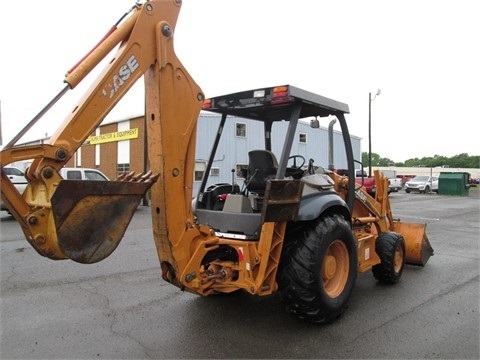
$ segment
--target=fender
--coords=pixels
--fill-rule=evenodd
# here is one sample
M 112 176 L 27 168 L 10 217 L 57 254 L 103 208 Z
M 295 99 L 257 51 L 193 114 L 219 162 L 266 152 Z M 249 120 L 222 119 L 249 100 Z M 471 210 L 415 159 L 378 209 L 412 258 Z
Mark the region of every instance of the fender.
M 350 211 L 346 202 L 338 196 L 337 192 L 331 191 L 326 192 L 321 192 L 310 194 L 302 198 L 298 214 L 295 221 L 307 221 L 316 219 L 327 210 L 334 207 L 350 222 L 351 216 Z

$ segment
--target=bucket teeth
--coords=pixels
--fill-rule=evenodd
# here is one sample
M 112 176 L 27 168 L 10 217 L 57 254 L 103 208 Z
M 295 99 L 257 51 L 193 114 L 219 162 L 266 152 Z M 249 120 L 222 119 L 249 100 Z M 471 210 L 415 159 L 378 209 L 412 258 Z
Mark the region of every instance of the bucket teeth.
M 130 182 L 135 174 L 136 173 L 132 171 L 130 172 L 121 174 L 117 177 L 116 181 L 119 181 Z
M 117 177 L 116 181 L 131 182 L 143 182 L 147 183 L 150 182 L 154 183 L 158 178 L 159 174 L 153 175 L 152 171 L 149 171 L 145 173 L 141 173 L 137 174 L 135 172 L 131 171 L 131 172 L 121 174 Z
M 139 180 L 141 182 L 156 182 L 159 177 L 159 174 L 153 174 L 152 171 L 148 171 L 148 172 L 142 175 Z

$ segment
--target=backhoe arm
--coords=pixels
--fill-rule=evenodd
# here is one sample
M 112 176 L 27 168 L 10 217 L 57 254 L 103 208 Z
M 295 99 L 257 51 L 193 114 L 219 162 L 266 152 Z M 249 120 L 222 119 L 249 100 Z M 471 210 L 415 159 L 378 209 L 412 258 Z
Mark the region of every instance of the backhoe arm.
M 162 180 L 157 191 L 163 193 L 164 165 L 162 136 L 152 130 L 161 131 L 160 122 L 174 126 L 173 134 L 180 135 L 169 140 L 175 142 L 169 162 L 169 171 L 175 172 L 177 178 L 184 178 L 185 165 L 192 165 L 195 142 L 195 126 L 202 104 L 204 94 L 189 75 L 175 55 L 173 47 L 173 34 L 181 4 L 181 0 L 152 0 L 140 5 L 136 4 L 127 18 L 96 46 L 93 51 L 67 73 L 64 82 L 72 89 L 118 45 L 118 50 L 110 62 L 50 139 L 44 144 L 29 146 L 16 146 L 11 141 L 1 152 L 2 180 L 1 193 L 2 199 L 21 226 L 27 239 L 38 252 L 53 259 L 69 258 L 82 263 L 90 263 L 102 260 L 115 249 L 122 237 L 141 198 L 158 178 Z M 88 181 L 66 181 L 61 178 L 59 171 L 83 143 L 96 129 L 110 111 L 141 76 L 145 76 L 146 108 L 146 118 L 149 128 L 149 158 L 155 160 L 154 174 L 128 175 L 117 181 L 100 184 Z M 29 185 L 23 194 L 19 194 L 3 171 L 3 167 L 13 162 L 28 159 L 34 159 L 26 174 Z M 155 204 L 158 213 L 164 213 L 164 204 Z M 191 186 L 184 198 L 191 197 Z M 181 186 L 182 193 L 189 187 Z

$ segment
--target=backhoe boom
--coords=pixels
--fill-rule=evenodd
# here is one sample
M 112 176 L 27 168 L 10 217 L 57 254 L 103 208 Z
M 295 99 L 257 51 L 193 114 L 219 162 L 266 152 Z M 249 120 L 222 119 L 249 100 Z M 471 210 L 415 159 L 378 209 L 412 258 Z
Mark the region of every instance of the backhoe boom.
M 106 37 L 79 63 L 67 73 L 64 82 L 73 89 L 118 45 L 115 55 L 52 137 L 44 144 L 22 147 L 11 142 L 1 153 L 1 167 L 16 161 L 34 159 L 25 174 L 29 184 L 23 195 L 19 194 L 2 171 L 2 199 L 19 222 L 29 242 L 40 254 L 55 259 L 71 258 L 76 261 L 89 263 L 98 261 L 109 255 L 117 246 L 139 201 L 160 175 L 165 182 L 164 166 L 168 166 L 167 173 L 175 172 L 175 178 L 183 184 L 176 190 L 190 192 L 183 198 L 191 197 L 191 186 L 184 186 L 185 172 L 192 164 L 193 157 L 190 149 L 194 149 L 195 137 L 194 129 L 203 98 L 202 92 L 176 57 L 173 47 L 173 34 L 181 4 L 179 0 L 153 0 L 133 7 L 130 15 Z M 164 144 L 156 138 L 149 140 L 151 159 L 163 158 L 161 146 L 172 146 L 167 164 L 162 161 L 152 164 L 156 172 L 132 182 L 133 177 L 101 187 L 94 183 L 84 182 L 76 185 L 62 181 L 59 171 L 118 102 L 141 76 L 145 77 L 146 108 L 151 134 L 161 131 L 159 123 L 175 124 L 173 139 L 178 139 L 177 134 L 183 134 L 182 147 L 175 144 Z M 165 214 L 168 203 L 154 203 L 160 214 Z M 75 197 L 74 203 L 67 206 L 68 214 L 64 205 Z M 161 187 L 154 193 L 165 192 Z M 81 188 L 82 197 L 77 197 Z

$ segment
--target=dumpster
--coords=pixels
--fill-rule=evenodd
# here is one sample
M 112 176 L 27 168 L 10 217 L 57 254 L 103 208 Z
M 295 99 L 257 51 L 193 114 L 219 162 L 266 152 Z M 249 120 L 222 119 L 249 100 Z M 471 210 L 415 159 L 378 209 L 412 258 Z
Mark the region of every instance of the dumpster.
M 447 195 L 468 196 L 470 187 L 469 182 L 470 174 L 465 172 L 441 172 L 439 178 L 438 195 Z

